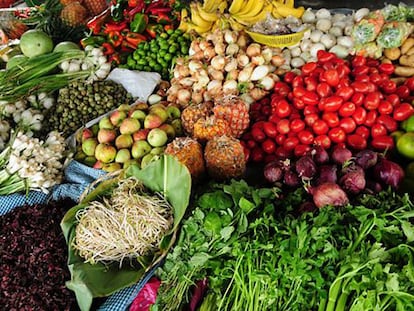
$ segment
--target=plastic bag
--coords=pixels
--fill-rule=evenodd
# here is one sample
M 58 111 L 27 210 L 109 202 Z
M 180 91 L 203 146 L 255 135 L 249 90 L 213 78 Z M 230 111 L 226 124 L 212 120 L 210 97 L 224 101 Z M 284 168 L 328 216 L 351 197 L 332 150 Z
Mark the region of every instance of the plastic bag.
M 362 45 L 375 40 L 377 36 L 380 32 L 384 24 L 384 17 L 380 11 L 374 11 L 376 12 L 371 12 L 368 16 L 364 17 L 361 21 L 354 25 L 352 31 L 351 36 L 356 45 Z
M 155 303 L 157 296 L 158 289 L 161 283 L 161 282 L 158 278 L 154 277 L 153 277 L 146 283 L 142 289 L 138 294 L 131 305 L 129 309 L 131 311 L 148 311 L 151 305 Z
M 393 48 L 400 47 L 406 39 L 410 34 L 413 28 L 410 23 L 402 22 L 391 22 L 385 24 L 382 29 L 376 40 L 378 45 L 379 46 L 385 48 Z

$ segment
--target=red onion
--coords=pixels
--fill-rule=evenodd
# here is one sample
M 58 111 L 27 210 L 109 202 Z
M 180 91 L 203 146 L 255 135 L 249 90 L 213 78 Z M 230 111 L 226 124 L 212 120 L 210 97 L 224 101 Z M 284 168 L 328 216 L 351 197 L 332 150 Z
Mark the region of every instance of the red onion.
M 283 178 L 283 171 L 281 166 L 280 165 L 279 161 L 272 161 L 268 163 L 265 166 L 263 171 L 265 179 L 269 182 L 272 183 L 279 181 Z
M 291 170 L 287 170 L 284 175 L 283 182 L 284 184 L 290 187 L 298 187 L 300 184 L 300 179 L 297 173 Z
M 381 158 L 378 163 L 374 167 L 374 175 L 377 180 L 381 182 L 394 188 L 394 189 L 398 188 L 404 177 L 404 170 L 396 163 L 391 161 L 384 158 Z
M 337 166 L 333 164 L 331 165 L 322 165 L 319 170 L 319 176 L 317 180 L 317 184 L 322 184 L 327 182 L 336 183 L 337 181 Z
M 317 208 L 321 208 L 328 205 L 335 206 L 339 207 L 348 204 L 349 200 L 346 194 L 336 183 L 332 183 L 328 182 L 320 185 L 310 190 L 313 196 L 313 200 Z
M 361 169 L 356 169 L 358 170 L 351 171 L 342 176 L 339 182 L 339 183 L 344 191 L 351 194 L 357 194 L 364 190 L 366 185 L 365 174 L 363 170 Z
M 317 170 L 316 164 L 310 156 L 303 156 L 296 161 L 295 165 L 296 173 L 297 171 L 299 177 L 310 178 L 311 178 L 316 174 Z
M 340 146 L 336 146 L 333 150 L 331 155 L 333 162 L 334 162 L 341 165 L 345 162 L 350 160 L 352 157 L 352 152 L 348 149 L 344 147 Z
M 320 146 L 316 146 L 311 150 L 310 154 L 313 156 L 313 160 L 318 164 L 324 164 L 328 162 L 329 160 L 329 156 L 328 152 L 322 147 Z
M 355 163 L 362 167 L 363 169 L 367 169 L 376 165 L 378 160 L 378 156 L 377 152 L 370 150 L 362 150 L 355 155 Z

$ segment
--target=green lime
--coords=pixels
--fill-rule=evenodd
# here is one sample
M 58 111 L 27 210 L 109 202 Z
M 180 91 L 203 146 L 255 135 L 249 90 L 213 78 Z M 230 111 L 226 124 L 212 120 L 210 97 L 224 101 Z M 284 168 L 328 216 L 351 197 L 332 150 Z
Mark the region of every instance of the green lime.
M 401 123 L 403 124 L 401 125 L 403 129 L 407 132 L 414 132 L 414 115 L 412 115 L 412 116 L 408 118 L 408 119 Z
M 397 140 L 397 149 L 400 154 L 410 159 L 414 159 L 414 132 L 408 132 L 404 134 Z

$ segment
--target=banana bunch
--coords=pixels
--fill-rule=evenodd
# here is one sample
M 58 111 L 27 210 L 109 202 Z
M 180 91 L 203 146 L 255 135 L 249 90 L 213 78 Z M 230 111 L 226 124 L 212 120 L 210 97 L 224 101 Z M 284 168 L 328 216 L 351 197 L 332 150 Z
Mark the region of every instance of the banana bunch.
M 297 8 L 294 7 L 294 0 L 265 0 L 272 5 L 272 7 L 271 12 L 273 17 L 277 19 L 280 18 L 284 18 L 290 15 L 300 19 L 306 9 L 302 6 Z
M 181 22 L 179 28 L 185 31 L 189 31 L 194 30 L 199 34 L 203 34 L 211 30 L 215 24 L 217 24 L 221 16 L 227 8 L 227 1 L 225 0 L 215 1 L 217 0 L 207 0 L 202 4 L 199 2 L 192 2 L 190 5 L 190 12 L 185 11 L 185 12 L 181 11 Z M 183 19 L 183 13 L 185 17 Z
M 266 18 L 268 14 L 272 11 L 273 7 L 272 3 L 267 3 L 266 0 L 233 0 L 229 8 L 229 12 L 232 19 L 233 19 L 238 23 L 244 26 L 249 26 L 254 24 Z

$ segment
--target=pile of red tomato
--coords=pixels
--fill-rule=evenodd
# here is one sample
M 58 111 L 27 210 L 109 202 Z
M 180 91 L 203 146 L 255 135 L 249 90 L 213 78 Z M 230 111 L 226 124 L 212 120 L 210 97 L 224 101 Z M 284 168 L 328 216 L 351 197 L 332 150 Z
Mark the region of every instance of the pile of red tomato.
M 398 129 L 399 123 L 414 114 L 414 109 L 411 103 L 414 98 L 414 77 L 407 80 L 400 86 L 391 78 L 395 67 L 391 64 L 382 64 L 378 60 L 356 56 L 349 61 L 338 58 L 335 54 L 320 50 L 318 54 L 318 61 L 305 64 L 300 70 L 300 75 L 290 71 L 284 75 L 281 81 L 277 82 L 272 93 L 267 97 L 251 105 L 251 118 L 253 122 L 249 131 L 244 134 L 242 140 L 251 160 L 256 162 L 269 161 L 277 157 L 303 156 L 316 144 L 328 149 L 333 145 L 342 144 L 356 151 L 371 148 L 380 151 L 394 148 L 394 140 L 391 134 Z

